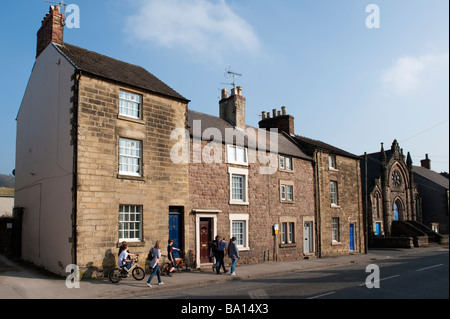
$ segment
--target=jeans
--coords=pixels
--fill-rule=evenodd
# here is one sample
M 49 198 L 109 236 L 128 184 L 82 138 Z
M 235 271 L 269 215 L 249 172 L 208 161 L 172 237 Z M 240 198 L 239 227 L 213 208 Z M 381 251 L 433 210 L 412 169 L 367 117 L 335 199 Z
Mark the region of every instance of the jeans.
M 226 269 L 224 263 L 224 251 L 219 251 L 217 255 L 218 261 L 216 264 L 216 270 L 218 274 L 220 271 L 220 269 L 221 265 L 225 273 L 226 271 Z
M 231 273 L 232 275 L 235 271 L 236 264 L 237 260 L 236 259 L 232 259 L 231 269 Z
M 217 266 L 219 263 L 218 255 L 215 253 L 214 252 L 213 256 L 215 260 L 215 262 L 213 266 L 215 270 L 217 267 Z
M 153 269 L 153 271 L 148 280 L 147 282 L 149 285 L 151 281 L 155 274 L 157 275 L 158 279 L 158 283 L 161 283 L 161 279 L 160 275 L 161 271 L 159 265 L 160 264 L 156 264 L 156 265 Z
M 127 262 L 126 261 L 123 265 L 124 269 L 129 270 L 131 267 L 133 262 L 131 261 Z

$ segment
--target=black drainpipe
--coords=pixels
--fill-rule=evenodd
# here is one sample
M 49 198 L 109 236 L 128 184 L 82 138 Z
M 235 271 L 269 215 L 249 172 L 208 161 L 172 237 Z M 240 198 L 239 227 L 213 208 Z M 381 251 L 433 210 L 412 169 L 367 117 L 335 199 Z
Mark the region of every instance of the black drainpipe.
M 71 111 L 72 115 L 71 124 L 72 124 L 71 135 L 71 140 L 73 147 L 73 170 L 72 193 L 73 206 L 72 217 L 72 263 L 76 265 L 77 263 L 77 179 L 78 139 L 77 140 L 78 132 L 78 112 L 79 90 L 79 83 L 81 75 L 81 70 L 76 69 L 72 77 L 74 84 L 71 89 L 73 91 L 73 95 L 71 99 L 72 105 Z
M 316 216 L 315 220 L 316 220 L 317 250 L 317 255 L 320 259 L 322 257 L 321 244 L 321 213 L 320 206 L 321 208 L 320 197 L 320 183 L 319 179 L 320 179 L 318 150 L 315 150 L 314 155 L 313 161 L 314 183 L 314 188 L 315 188 L 314 192 L 316 196 L 315 200 L 316 212 Z

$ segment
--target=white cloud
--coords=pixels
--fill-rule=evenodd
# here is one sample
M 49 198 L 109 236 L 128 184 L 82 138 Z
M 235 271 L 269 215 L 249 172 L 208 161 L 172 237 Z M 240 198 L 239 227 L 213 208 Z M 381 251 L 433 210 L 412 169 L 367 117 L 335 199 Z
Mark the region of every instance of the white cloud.
M 431 54 L 418 57 L 403 56 L 396 61 L 395 65 L 388 69 L 383 71 L 382 78 L 382 82 L 385 88 L 391 90 L 400 95 L 407 94 L 419 90 L 424 86 L 426 86 L 437 80 L 448 79 L 449 67 L 449 53 L 435 55 Z
M 181 49 L 185 52 L 202 57 L 221 55 L 229 51 L 247 53 L 255 52 L 259 46 L 259 40 L 252 27 L 242 18 L 237 15 L 224 0 L 209 1 L 205 0 L 149 0 L 142 2 L 136 14 L 127 18 L 126 31 L 132 39 L 144 43 L 149 43 L 169 48 Z

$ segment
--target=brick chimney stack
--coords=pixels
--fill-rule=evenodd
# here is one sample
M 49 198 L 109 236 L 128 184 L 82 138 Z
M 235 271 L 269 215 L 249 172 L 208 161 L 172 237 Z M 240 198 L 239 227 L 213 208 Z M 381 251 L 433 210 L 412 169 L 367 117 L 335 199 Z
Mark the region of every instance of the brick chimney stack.
M 220 114 L 220 118 L 230 121 L 237 127 L 245 129 L 246 127 L 245 117 L 245 113 L 246 99 L 242 95 L 242 89 L 239 85 L 238 87 L 232 89 L 230 97 L 228 95 L 228 91 L 225 89 L 222 90 L 222 98 L 219 102 Z
M 65 21 L 65 15 L 60 12 L 60 6 L 50 6 L 49 12 L 43 20 L 42 25 L 37 34 L 37 45 L 36 58 L 44 51 L 47 46 L 51 43 L 63 44 L 63 37 Z
M 421 167 L 428 168 L 426 169 L 431 169 L 431 160 L 428 158 L 428 154 L 426 154 L 426 158 L 420 161 L 421 163 Z
M 291 135 L 295 134 L 294 133 L 294 117 L 286 113 L 286 106 L 281 107 L 281 112 L 274 109 L 272 111 L 273 115 L 272 119 L 270 116 L 270 112 L 262 112 L 262 120 L 258 122 L 259 128 L 263 128 L 268 130 L 271 128 L 278 128 L 280 132 L 281 130 Z

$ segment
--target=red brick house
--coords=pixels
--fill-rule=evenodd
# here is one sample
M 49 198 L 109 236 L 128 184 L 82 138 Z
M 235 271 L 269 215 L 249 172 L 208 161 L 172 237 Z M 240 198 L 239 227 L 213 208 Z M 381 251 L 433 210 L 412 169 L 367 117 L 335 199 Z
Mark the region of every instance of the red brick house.
M 239 86 L 229 95 L 224 89 L 220 106 L 220 117 L 213 116 L 189 110 L 188 119 L 190 133 L 189 196 L 188 238 L 195 241 L 196 250 L 192 254 L 197 266 L 208 265 L 211 261 L 208 243 L 217 235 L 228 240 L 233 236 L 237 237 L 237 243 L 241 253 L 241 262 L 247 263 L 278 259 L 279 260 L 298 259 L 315 253 L 315 237 L 314 176 L 312 160 L 281 133 L 273 133 L 277 143 L 277 152 L 270 152 L 269 132 L 245 125 L 245 100 Z M 274 234 L 273 226 L 278 224 L 278 235 Z M 227 139 L 226 134 L 235 134 L 234 139 Z M 214 161 L 207 157 L 213 153 Z M 262 143 L 268 148 L 261 150 Z M 265 171 L 269 167 L 273 169 Z

